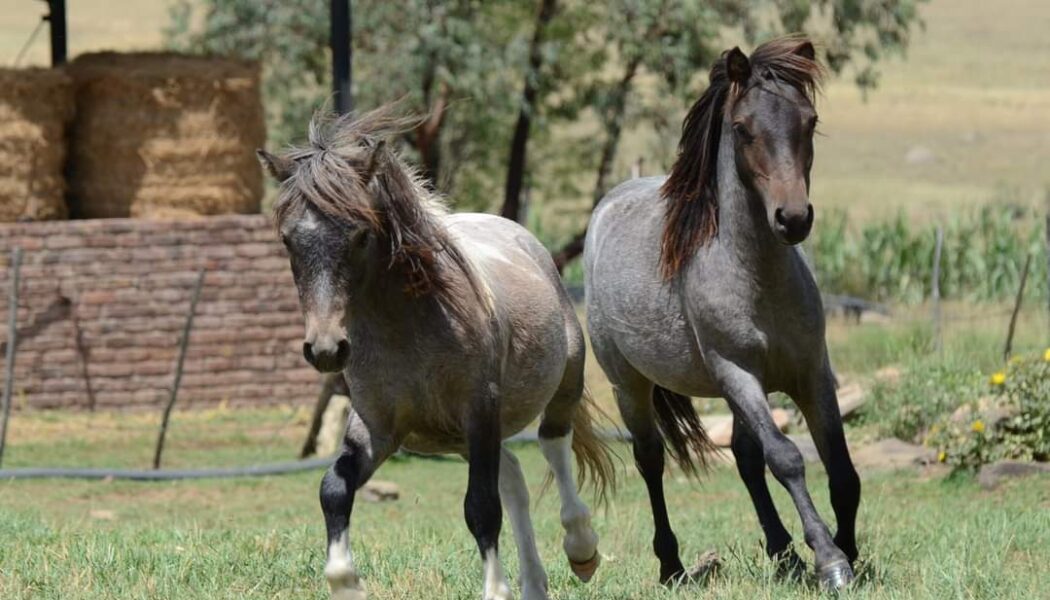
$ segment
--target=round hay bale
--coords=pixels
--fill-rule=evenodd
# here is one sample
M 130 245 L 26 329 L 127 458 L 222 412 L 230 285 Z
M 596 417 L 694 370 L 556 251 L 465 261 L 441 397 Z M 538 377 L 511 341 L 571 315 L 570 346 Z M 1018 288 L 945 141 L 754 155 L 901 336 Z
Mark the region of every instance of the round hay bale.
M 66 218 L 68 214 L 65 199 L 66 186 L 63 172 L 66 160 L 66 129 L 73 116 L 72 80 L 61 70 L 41 69 L 0 69 L 0 222 L 58 219 Z
M 77 217 L 137 217 L 168 219 L 206 215 L 259 212 L 263 190 L 262 175 L 254 151 L 265 142 L 264 114 L 260 97 L 259 70 L 257 63 L 163 53 L 140 53 L 122 54 L 107 52 L 79 56 L 69 67 L 74 83 L 77 112 L 71 144 L 71 209 Z

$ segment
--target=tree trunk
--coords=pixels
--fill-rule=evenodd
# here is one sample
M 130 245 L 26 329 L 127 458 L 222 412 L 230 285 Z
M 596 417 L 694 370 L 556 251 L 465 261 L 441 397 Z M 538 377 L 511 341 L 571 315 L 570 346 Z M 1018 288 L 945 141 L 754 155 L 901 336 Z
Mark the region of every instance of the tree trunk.
M 528 68 L 526 72 L 520 110 L 511 145 L 505 188 L 505 198 L 499 214 L 506 218 L 518 221 L 521 215 L 521 205 L 520 201 L 526 168 L 527 145 L 531 127 L 531 118 L 536 108 L 538 79 L 543 57 L 541 51 L 547 27 L 553 17 L 556 7 L 556 0 L 542 0 L 538 14 L 533 38 L 530 45 Z
M 633 81 L 640 62 L 636 59 L 626 65 L 623 76 L 615 88 L 606 118 L 603 119 L 606 132 L 606 137 L 598 167 L 592 203 L 592 209 L 600 202 L 607 190 L 609 177 L 618 151 L 618 146 L 622 133 L 623 121 L 626 109 L 626 100 L 633 87 Z M 553 255 L 557 267 L 560 273 L 568 263 L 582 253 L 586 234 L 586 228 L 576 235 Z

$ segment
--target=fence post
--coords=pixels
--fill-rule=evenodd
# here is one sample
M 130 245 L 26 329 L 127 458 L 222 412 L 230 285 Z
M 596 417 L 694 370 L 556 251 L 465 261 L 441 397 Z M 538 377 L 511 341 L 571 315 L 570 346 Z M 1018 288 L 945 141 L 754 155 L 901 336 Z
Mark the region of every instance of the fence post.
M 153 460 L 153 469 L 160 469 L 161 458 L 170 416 L 175 403 L 180 385 L 185 356 L 196 310 L 205 276 L 205 270 L 201 269 L 198 274 L 189 310 L 182 334 L 175 370 L 174 380 L 168 402 L 163 413 Z
M 1010 357 L 1017 318 L 1022 305 L 1024 292 L 1032 258 L 1032 254 L 1029 252 L 1026 258 L 1022 272 L 1020 284 L 1010 322 L 1006 342 L 1004 349 L 1003 358 L 1004 362 L 1008 361 Z
M 9 310 L 4 382 L 2 420 L 0 420 L 0 465 L 2 463 L 12 402 L 15 356 L 17 344 L 17 315 L 22 251 L 20 247 L 15 247 L 12 252 L 12 258 L 9 282 L 8 308 Z
M 932 273 L 931 292 L 932 304 L 932 315 L 934 330 L 934 348 L 939 354 L 943 348 L 939 282 L 943 241 L 943 228 L 939 225 L 936 230 L 936 240 L 934 258 Z

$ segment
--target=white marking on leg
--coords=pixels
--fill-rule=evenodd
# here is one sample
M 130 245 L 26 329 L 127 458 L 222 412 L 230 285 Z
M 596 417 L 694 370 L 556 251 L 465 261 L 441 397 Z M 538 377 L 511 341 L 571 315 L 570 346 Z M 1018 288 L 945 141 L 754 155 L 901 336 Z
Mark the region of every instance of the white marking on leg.
M 338 538 L 331 543 L 328 549 L 327 563 L 324 572 L 329 584 L 332 600 L 366 600 L 367 596 L 365 589 L 354 567 L 349 544 L 348 531 L 344 531 Z
M 577 563 L 583 563 L 595 558 L 597 551 L 598 537 L 591 526 L 590 519 L 590 512 L 579 496 L 572 470 L 572 432 L 560 438 L 540 439 L 541 450 L 553 472 L 561 500 L 561 521 L 566 533 L 563 546 L 570 561 Z
M 484 577 L 483 600 L 512 600 L 513 596 L 510 589 L 495 549 L 490 549 L 485 553 L 484 566 Z
M 509 517 L 518 551 L 520 570 L 520 583 L 522 600 L 547 600 L 548 579 L 536 546 L 534 533 L 529 512 L 529 492 L 518 461 L 511 451 L 505 447 L 501 449 L 501 459 L 499 475 L 499 487 L 501 499 Z

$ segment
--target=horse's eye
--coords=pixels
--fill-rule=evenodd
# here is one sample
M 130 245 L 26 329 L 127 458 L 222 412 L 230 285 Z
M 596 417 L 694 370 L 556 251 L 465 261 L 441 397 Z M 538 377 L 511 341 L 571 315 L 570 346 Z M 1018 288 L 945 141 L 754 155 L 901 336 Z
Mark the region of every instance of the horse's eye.
M 282 234 L 280 238 L 281 239 L 281 243 L 287 248 L 288 247 L 290 242 L 289 238 L 287 234 Z
M 818 116 L 812 116 L 807 123 L 807 129 L 810 134 L 814 133 L 818 123 Z
M 754 138 L 743 123 L 739 122 L 733 123 L 733 130 L 736 135 L 741 142 L 745 143 L 751 143 L 754 139 Z

